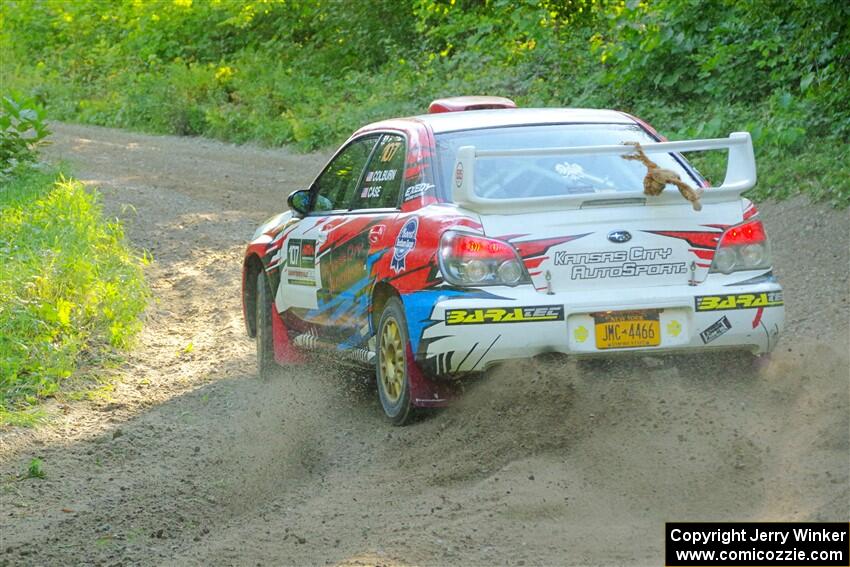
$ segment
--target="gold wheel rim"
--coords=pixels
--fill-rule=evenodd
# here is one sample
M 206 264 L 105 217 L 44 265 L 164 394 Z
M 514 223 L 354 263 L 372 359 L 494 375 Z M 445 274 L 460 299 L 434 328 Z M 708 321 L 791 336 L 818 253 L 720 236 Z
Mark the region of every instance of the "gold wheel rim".
M 406 373 L 406 368 L 404 356 L 404 344 L 398 324 L 394 319 L 388 319 L 383 327 L 381 339 L 381 382 L 386 398 L 392 403 L 397 402 L 401 396 Z

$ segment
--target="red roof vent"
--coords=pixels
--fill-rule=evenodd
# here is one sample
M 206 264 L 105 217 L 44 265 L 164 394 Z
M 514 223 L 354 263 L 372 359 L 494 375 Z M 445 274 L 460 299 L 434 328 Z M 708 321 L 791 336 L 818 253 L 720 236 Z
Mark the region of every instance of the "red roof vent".
M 429 113 L 434 113 L 453 112 L 474 110 L 497 109 L 516 108 L 517 106 L 512 100 L 503 97 L 489 96 L 463 96 L 459 97 L 451 97 L 434 100 L 429 106 Z

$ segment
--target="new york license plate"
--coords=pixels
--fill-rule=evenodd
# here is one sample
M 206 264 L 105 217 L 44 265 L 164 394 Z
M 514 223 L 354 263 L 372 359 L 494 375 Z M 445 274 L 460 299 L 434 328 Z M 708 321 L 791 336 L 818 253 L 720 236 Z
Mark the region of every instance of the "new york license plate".
M 595 325 L 596 347 L 600 349 L 650 347 L 660 345 L 660 332 L 659 311 L 622 311 L 616 312 L 594 313 Z

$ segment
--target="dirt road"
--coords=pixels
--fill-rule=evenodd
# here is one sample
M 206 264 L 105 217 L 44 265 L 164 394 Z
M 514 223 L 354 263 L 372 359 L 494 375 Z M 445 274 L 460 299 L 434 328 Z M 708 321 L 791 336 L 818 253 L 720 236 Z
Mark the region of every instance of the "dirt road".
M 137 348 L 119 370 L 123 378 L 109 395 L 87 401 L 50 403 L 54 426 L 0 433 L 0 565 L 461 564 L 661 564 L 663 523 L 672 520 L 848 520 L 850 433 L 848 338 L 849 215 L 799 200 L 760 206 L 773 240 L 778 275 L 786 287 L 789 327 L 773 362 L 755 378 L 731 377 L 716 368 L 686 368 L 647 360 L 583 372 L 573 363 L 535 362 L 510 364 L 471 390 L 459 404 L 407 428 L 393 428 L 384 423 L 374 390 L 349 369 L 324 366 L 282 371 L 277 381 L 263 382 L 256 377 L 252 342 L 244 335 L 239 302 L 241 248 L 259 221 L 284 208 L 285 195 L 309 181 L 326 157 L 234 146 L 198 139 L 147 136 L 99 128 L 56 124 L 50 158 L 68 160 L 78 177 L 101 188 L 108 213 L 125 219 L 132 242 L 154 256 L 149 275 L 156 297 Z M 17 479 L 33 456 L 43 459 L 46 479 Z

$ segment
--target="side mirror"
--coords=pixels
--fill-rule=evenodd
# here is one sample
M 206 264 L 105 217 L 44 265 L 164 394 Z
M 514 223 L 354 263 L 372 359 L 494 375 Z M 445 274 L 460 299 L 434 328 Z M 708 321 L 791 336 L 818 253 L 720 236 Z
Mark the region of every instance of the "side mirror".
M 305 215 L 309 212 L 310 200 L 310 190 L 296 190 L 289 195 L 287 199 L 287 204 L 289 209 L 301 216 Z

